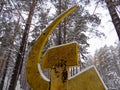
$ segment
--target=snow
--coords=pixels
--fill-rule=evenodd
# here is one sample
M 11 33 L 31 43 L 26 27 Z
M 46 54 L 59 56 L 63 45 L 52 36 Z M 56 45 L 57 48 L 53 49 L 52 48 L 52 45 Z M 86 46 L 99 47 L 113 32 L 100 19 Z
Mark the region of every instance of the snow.
M 69 43 L 68 43 L 55 46 L 49 48 L 46 52 L 50 49 L 57 48 L 58 47 L 67 45 L 76 43 L 78 46 L 78 42 L 74 41 Z
M 17 85 L 15 89 L 16 90 L 23 90 L 20 86 L 20 81 L 18 79 Z
M 41 66 L 38 62 L 38 69 L 41 76 L 44 80 L 50 82 L 50 81 L 43 73 L 41 67 Z

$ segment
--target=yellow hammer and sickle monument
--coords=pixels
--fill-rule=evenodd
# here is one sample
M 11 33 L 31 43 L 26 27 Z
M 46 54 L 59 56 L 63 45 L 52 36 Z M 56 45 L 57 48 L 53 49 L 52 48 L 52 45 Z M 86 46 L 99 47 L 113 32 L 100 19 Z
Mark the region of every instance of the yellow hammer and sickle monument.
M 47 51 L 41 58 L 41 54 L 44 47 L 48 38 L 50 35 L 54 30 L 59 23 L 66 17 L 70 14 L 77 9 L 78 5 L 77 7 L 76 5 L 64 12 L 55 19 L 44 31 L 38 38 L 35 42 L 30 51 L 26 65 L 26 74 L 27 80 L 32 89 L 33 90 L 107 90 L 96 69 L 94 66 L 92 66 L 85 70 L 74 76 L 69 78 L 68 71 L 70 66 L 74 66 L 78 65 L 78 46 L 75 42 L 58 46 L 47 50 Z M 50 80 L 46 79 L 43 74 L 41 69 L 50 69 Z M 40 59 L 42 59 L 42 63 L 40 66 Z

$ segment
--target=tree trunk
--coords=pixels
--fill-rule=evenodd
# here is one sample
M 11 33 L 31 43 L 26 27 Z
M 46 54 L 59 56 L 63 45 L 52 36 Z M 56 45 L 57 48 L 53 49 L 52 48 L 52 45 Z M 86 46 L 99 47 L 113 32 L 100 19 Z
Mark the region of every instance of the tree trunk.
M 13 73 L 10 84 L 9 89 L 10 90 L 15 90 L 15 89 L 19 75 L 20 74 L 23 62 L 25 53 L 27 41 L 30 28 L 30 26 L 32 19 L 35 7 L 36 3 L 36 0 L 32 0 L 32 4 L 31 5 L 30 10 L 26 24 L 24 34 L 23 32 L 23 36 L 19 51 L 19 54 L 18 52 L 17 57 L 15 65 L 13 72 Z
M 61 33 L 61 22 L 59 25 L 58 38 L 58 45 L 62 44 L 61 43 L 61 36 L 62 38 Z M 61 0 L 59 0 L 59 9 L 58 7 L 59 11 L 59 16 L 61 13 Z
M 5 68 L 3 73 L 3 77 L 1 82 L 1 89 L 4 90 L 2 88 L 3 88 L 5 80 L 6 72 L 7 74 L 8 63 L 10 59 L 12 51 L 10 50 L 9 49 L 7 59 L 5 64 Z M 13 44 L 16 36 L 19 29 L 18 30 L 19 26 L 20 16 L 15 27 L 14 34 L 11 42 L 9 48 L 12 49 L 13 48 Z
M 64 21 L 64 37 L 63 41 L 64 39 L 63 43 L 66 43 L 66 28 L 67 30 L 66 26 L 67 22 L 67 18 L 65 18 Z M 67 8 L 67 0 L 65 2 L 65 8 Z
M 66 43 L 66 17 L 64 20 L 64 43 Z
M 105 0 L 106 3 L 110 14 L 112 19 L 112 21 L 116 30 L 119 40 L 120 42 L 120 19 L 117 13 L 115 7 L 116 9 L 116 7 L 113 1 L 111 0 Z

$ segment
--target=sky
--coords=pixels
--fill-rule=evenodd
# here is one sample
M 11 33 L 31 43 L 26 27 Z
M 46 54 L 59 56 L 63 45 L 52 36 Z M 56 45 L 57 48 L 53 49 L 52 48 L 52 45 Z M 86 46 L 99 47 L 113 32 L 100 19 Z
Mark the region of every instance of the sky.
M 99 3 L 98 5 L 96 9 L 96 11 L 95 8 L 96 6 L 94 1 L 85 8 L 88 9 L 91 15 L 92 13 L 93 15 L 93 11 L 94 13 L 95 14 L 96 14 L 100 17 L 101 21 L 101 23 L 96 29 L 104 33 L 105 35 L 106 36 L 101 38 L 97 37 L 94 37 L 90 38 L 88 42 L 90 43 L 90 47 L 88 49 L 88 53 L 89 51 L 92 55 L 93 54 L 96 52 L 94 51 L 100 48 L 100 47 L 104 47 L 104 45 L 110 46 L 111 45 L 115 45 L 115 42 L 118 42 L 118 37 L 114 27 L 110 16 L 109 13 L 108 9 L 104 7 L 103 9 Z M 106 6 L 106 4 L 103 5 Z M 95 10 L 95 13 L 94 11 Z

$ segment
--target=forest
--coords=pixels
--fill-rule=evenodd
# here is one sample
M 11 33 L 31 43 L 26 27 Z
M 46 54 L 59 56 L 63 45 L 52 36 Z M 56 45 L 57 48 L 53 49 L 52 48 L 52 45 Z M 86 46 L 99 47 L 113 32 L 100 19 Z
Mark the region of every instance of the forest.
M 39 36 L 44 30 L 55 18 L 68 9 L 76 4 L 79 7 L 74 12 L 63 20 L 56 28 L 49 38 L 42 52 L 43 55 L 49 48 L 64 44 L 69 43 L 76 41 L 79 47 L 79 66 L 75 66 L 70 68 L 70 76 L 73 76 L 90 66 L 93 65 L 96 67 L 100 75 L 108 90 L 120 90 L 120 1 L 118 0 L 0 0 L 0 90 L 32 90 L 26 79 L 26 64 L 30 50 L 33 45 Z M 116 35 L 111 38 L 114 42 L 111 41 L 112 44 L 107 44 L 108 42 L 104 40 L 110 35 L 106 35 L 111 31 L 107 31 L 104 26 L 108 26 Z M 108 20 L 102 27 L 103 30 L 98 30 L 102 22 L 108 18 L 101 17 L 103 12 L 96 11 L 100 8 L 108 12 L 106 17 L 110 17 Z M 50 78 L 50 70 L 44 70 L 44 75 L 48 78 Z M 105 44 L 98 45 L 99 40 L 103 40 L 102 42 L 105 42 Z M 90 9 L 92 4 L 95 8 Z M 111 23 L 110 26 L 108 25 L 109 21 Z M 97 42 L 94 42 L 96 38 L 97 38 Z M 91 47 L 92 44 L 96 46 Z

